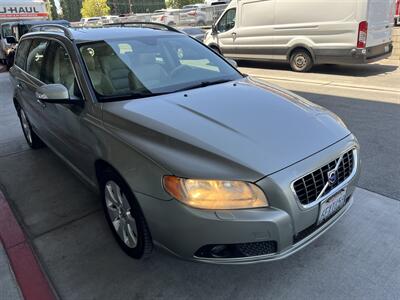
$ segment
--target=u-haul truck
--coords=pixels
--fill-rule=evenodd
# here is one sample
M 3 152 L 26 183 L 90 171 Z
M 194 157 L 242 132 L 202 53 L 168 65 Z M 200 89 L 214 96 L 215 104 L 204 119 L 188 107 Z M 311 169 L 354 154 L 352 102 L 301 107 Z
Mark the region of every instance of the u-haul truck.
M 41 0 L 23 0 L 15 1 L 5 0 L 1 0 L 0 3 L 0 63 L 5 61 L 9 51 L 12 51 L 12 45 L 8 44 L 6 40 L 6 36 L 15 36 L 15 33 L 13 31 L 11 22 L 25 20 L 48 20 L 49 15 L 48 14 L 45 1 Z

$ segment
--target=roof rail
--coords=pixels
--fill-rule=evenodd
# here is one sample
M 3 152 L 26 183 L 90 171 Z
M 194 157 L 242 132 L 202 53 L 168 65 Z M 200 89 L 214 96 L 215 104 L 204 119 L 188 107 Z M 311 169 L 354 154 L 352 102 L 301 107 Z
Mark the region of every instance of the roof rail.
M 103 27 L 112 27 L 116 26 L 121 27 L 127 27 L 131 26 L 144 27 L 152 28 L 157 27 L 163 28 L 169 31 L 177 32 L 181 33 L 182 32 L 177 29 L 172 27 L 161 23 L 151 22 L 122 22 L 118 23 L 113 23 L 103 24 Z
M 66 27 L 62 25 L 56 24 L 39 24 L 41 25 L 36 25 L 31 27 L 29 31 L 29 32 L 42 31 L 54 32 L 58 32 L 62 31 L 66 37 L 72 40 L 73 38 L 73 36 L 70 30 Z

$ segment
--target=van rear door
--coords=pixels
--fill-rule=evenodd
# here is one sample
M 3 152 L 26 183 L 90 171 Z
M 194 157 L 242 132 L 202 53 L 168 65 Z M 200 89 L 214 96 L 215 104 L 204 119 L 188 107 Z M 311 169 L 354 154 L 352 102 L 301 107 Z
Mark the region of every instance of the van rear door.
M 367 47 L 371 47 L 384 44 L 391 41 L 392 31 L 394 16 L 394 10 L 395 0 L 369 0 L 368 3 L 368 15 L 367 13 L 368 28 Z

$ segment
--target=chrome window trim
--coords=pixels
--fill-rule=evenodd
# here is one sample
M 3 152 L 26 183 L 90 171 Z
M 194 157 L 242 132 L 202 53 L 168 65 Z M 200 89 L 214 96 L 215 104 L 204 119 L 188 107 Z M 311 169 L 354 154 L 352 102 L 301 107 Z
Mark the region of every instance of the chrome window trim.
M 352 179 L 353 179 L 357 172 L 358 168 L 358 151 L 356 146 L 348 147 L 347 150 L 342 151 L 338 158 L 339 158 L 337 165 L 338 166 L 343 158 L 344 154 L 352 150 L 353 156 L 353 169 L 349 177 L 345 180 L 339 185 L 333 189 L 326 195 L 322 196 L 323 193 L 326 189 L 326 185 L 318 196 L 316 200 L 310 203 L 305 205 L 301 203 L 298 197 L 294 187 L 294 183 L 298 180 L 305 177 L 322 168 L 324 165 L 309 172 L 299 177 L 292 181 L 290 187 L 293 193 L 295 199 L 299 206 L 304 210 L 309 209 L 317 205 L 327 199 L 331 197 L 347 186 Z M 325 163 L 329 164 L 330 162 Z

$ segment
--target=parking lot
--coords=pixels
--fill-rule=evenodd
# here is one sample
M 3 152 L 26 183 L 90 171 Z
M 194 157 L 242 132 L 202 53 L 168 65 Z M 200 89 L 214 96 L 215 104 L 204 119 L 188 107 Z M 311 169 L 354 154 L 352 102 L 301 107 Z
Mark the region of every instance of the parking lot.
M 63 299 L 151 299 L 156 298 L 179 299 L 224 299 L 263 298 L 308 299 L 312 298 L 333 299 L 398 299 L 400 282 L 400 230 L 400 168 L 400 72 L 398 64 L 387 60 L 383 63 L 366 66 L 318 66 L 311 74 L 292 73 L 285 64 L 241 63 L 241 71 L 297 92 L 304 97 L 333 111 L 341 117 L 358 138 L 361 146 L 362 174 L 355 196 L 355 202 L 349 213 L 335 226 L 322 237 L 305 249 L 285 260 L 268 263 L 242 266 L 223 266 L 194 263 L 177 259 L 157 249 L 150 259 L 143 261 L 136 261 L 129 258 L 120 250 L 114 241 L 105 221 L 98 196 L 84 186 L 50 149 L 30 150 L 25 141 L 12 103 L 11 86 L 7 72 L 0 75 L 0 187 L 27 233 L 43 267 L 58 296 Z

